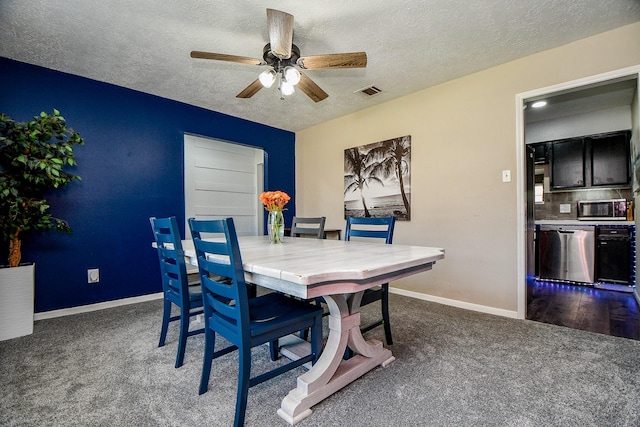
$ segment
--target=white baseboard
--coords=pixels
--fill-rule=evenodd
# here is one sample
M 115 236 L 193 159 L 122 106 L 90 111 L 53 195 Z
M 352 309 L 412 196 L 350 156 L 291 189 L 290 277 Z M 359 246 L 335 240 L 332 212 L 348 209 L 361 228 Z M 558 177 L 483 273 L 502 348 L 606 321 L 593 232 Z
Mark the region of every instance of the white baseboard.
M 34 313 L 34 321 L 94 311 L 109 308 L 160 299 L 163 297 L 163 292 L 158 293 L 104 302 L 82 306 L 44 312 Z M 490 314 L 511 318 L 517 318 L 517 312 L 508 310 L 499 309 L 492 307 L 439 297 L 421 293 L 390 287 L 389 291 L 392 293 L 427 301 L 433 302 L 464 309 Z M 640 305 L 640 300 L 636 289 L 635 296 Z
M 160 299 L 163 299 L 163 292 L 109 301 L 87 305 L 62 309 L 43 312 L 34 313 L 34 321 L 42 320 L 52 318 L 94 311 L 126 305 L 143 302 Z
M 390 287 L 388 292 L 422 300 L 439 303 L 441 304 L 455 307 L 484 313 L 517 319 L 517 311 L 507 310 L 471 303 L 445 298 L 430 295 L 402 289 Z

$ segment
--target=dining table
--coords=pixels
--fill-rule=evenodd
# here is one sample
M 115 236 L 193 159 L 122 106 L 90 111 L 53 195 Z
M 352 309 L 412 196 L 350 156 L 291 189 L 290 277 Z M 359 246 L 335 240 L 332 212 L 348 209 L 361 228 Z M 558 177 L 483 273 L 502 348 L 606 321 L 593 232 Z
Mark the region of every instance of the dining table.
M 389 245 L 356 241 L 349 241 L 284 237 L 282 243 L 272 244 L 267 236 L 240 236 L 238 239 L 246 280 L 268 289 L 303 299 L 323 298 L 328 308 L 328 336 L 318 361 L 297 378 L 297 386 L 284 397 L 277 414 L 292 426 L 311 414 L 313 406 L 378 366 L 385 367 L 395 359 L 390 349 L 384 347 L 382 342 L 374 339 L 366 340 L 360 330 L 360 303 L 364 290 L 369 288 L 430 270 L 437 261 L 444 259 L 445 252 L 442 248 L 396 244 Z M 309 343 L 298 338 L 292 338 L 288 345 L 283 346 L 281 353 L 291 358 L 300 357 L 309 351 Z M 198 264 L 192 240 L 184 240 L 183 245 L 186 258 L 193 266 Z M 345 361 L 343 357 L 348 346 L 356 354 Z

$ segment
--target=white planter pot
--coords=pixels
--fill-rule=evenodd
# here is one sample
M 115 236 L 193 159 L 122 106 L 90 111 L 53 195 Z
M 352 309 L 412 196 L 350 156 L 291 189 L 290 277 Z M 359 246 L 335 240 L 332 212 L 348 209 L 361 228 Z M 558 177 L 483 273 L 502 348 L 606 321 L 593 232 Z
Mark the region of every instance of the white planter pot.
M 10 268 L 0 268 L 0 341 L 32 334 L 33 330 L 34 306 L 34 296 L 35 264 Z

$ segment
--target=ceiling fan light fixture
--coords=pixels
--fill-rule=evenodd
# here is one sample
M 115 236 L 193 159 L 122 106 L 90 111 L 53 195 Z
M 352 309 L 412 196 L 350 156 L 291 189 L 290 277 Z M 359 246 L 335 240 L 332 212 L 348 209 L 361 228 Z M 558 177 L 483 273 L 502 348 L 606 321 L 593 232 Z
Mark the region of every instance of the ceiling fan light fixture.
M 282 95 L 287 96 L 291 95 L 295 92 L 294 85 L 287 81 L 282 80 L 281 85 L 280 89 L 282 94 Z
M 259 80 L 262 85 L 266 88 L 270 88 L 276 80 L 276 76 L 277 76 L 276 72 L 273 68 L 269 68 L 271 69 L 266 70 L 259 75 Z
M 283 72 L 284 78 L 286 82 L 292 85 L 295 85 L 299 83 L 301 76 L 300 78 L 300 73 L 295 67 L 291 66 L 286 66 L 288 67 L 285 67 Z
M 298 85 L 301 91 L 313 101 L 318 102 L 326 99 L 329 95 L 308 76 L 300 72 L 299 69 L 314 70 L 361 68 L 367 68 L 367 57 L 366 52 L 339 53 L 307 56 L 301 56 L 299 47 L 293 43 L 293 35 L 294 19 L 293 15 L 277 10 L 267 8 L 267 30 L 269 37 L 268 43 L 264 45 L 261 59 L 242 56 L 200 51 L 191 51 L 191 58 L 197 58 L 238 63 L 250 65 L 267 66 L 268 69 L 259 74 L 258 78 L 252 82 L 235 97 L 245 99 L 250 98 L 264 87 L 268 88 L 277 85 L 281 99 L 295 92 L 294 85 Z

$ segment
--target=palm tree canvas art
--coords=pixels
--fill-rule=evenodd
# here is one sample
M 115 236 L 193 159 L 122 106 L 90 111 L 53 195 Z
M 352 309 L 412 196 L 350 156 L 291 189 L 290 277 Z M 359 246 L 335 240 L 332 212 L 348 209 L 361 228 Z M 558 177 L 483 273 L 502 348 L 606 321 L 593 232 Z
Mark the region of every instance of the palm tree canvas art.
M 345 216 L 364 217 L 381 217 L 393 215 L 398 220 L 410 220 L 411 210 L 410 199 L 411 191 L 410 170 L 411 136 L 409 135 L 357 147 L 345 149 L 344 172 L 344 208 Z

